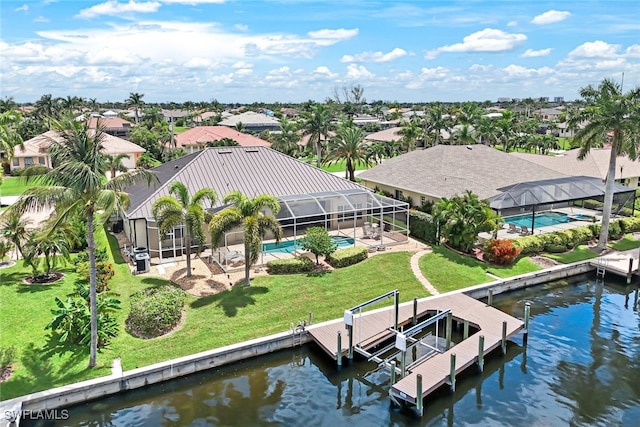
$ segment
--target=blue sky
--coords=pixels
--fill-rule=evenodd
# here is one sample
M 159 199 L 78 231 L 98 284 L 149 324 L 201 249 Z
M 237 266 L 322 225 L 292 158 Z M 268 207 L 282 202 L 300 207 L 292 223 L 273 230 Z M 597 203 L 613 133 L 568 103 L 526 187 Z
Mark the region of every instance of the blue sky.
M 126 100 L 130 92 L 143 93 L 147 102 L 175 101 L 282 102 L 323 101 L 345 86 L 362 85 L 366 100 L 411 102 L 485 100 L 507 97 L 563 96 L 569 101 L 577 98 L 580 87 L 609 77 L 620 80 L 623 72 L 625 89 L 640 85 L 640 0 L 570 1 L 467 1 L 249 0 L 21 0 L 0 1 L 0 98 L 12 97 L 19 102 L 35 101 L 47 92 L 55 96 L 80 96 L 105 102 Z

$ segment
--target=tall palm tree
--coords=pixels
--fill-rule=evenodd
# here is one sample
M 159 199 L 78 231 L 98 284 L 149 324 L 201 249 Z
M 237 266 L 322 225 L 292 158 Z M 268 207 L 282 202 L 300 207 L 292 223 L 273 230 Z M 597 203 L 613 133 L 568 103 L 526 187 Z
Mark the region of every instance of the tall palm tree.
M 183 234 L 182 239 L 186 253 L 187 277 L 191 276 L 191 245 L 192 238 L 198 244 L 199 251 L 205 241 L 205 234 L 203 228 L 205 217 L 204 202 L 208 200 L 211 206 L 217 201 L 217 194 L 213 189 L 203 188 L 195 192 L 193 197 L 189 197 L 189 191 L 185 185 L 178 181 L 173 181 L 168 189 L 171 196 L 162 196 L 155 201 L 152 206 L 152 213 L 158 225 L 161 235 L 165 236 L 177 226 L 183 225 Z
M 137 125 L 139 122 L 139 112 L 144 104 L 145 104 L 143 100 L 144 94 L 131 92 L 128 99 L 125 100 L 125 104 L 129 106 L 134 108 L 135 119 Z
M 0 227 L 0 233 L 6 240 L 12 243 L 16 249 L 16 260 L 18 260 L 21 253 L 23 253 L 24 244 L 27 240 L 28 236 L 28 227 L 32 221 L 27 218 L 23 218 L 20 213 L 9 209 L 0 217 L 2 220 Z
M 489 117 L 483 116 L 478 122 L 478 126 L 476 130 L 477 135 L 479 136 L 483 144 L 487 145 L 492 146 L 497 142 L 498 134 L 497 122 L 493 119 Z
M 446 110 L 442 105 L 436 104 L 427 111 L 427 115 L 425 119 L 425 139 L 431 141 L 432 145 L 437 145 L 443 142 L 444 138 L 441 132 L 450 130 L 450 121 L 449 117 L 446 117 Z
M 262 239 L 267 231 L 271 231 L 274 235 L 277 244 L 282 236 L 282 228 L 275 217 L 281 208 L 277 199 L 273 196 L 265 194 L 259 195 L 252 199 L 237 191 L 232 191 L 224 197 L 223 202 L 232 205 L 213 216 L 209 226 L 212 236 L 212 244 L 216 247 L 224 233 L 242 226 L 244 234 L 245 272 L 245 286 L 250 286 L 250 267 L 257 262 L 261 251 Z
M 10 164 L 14 155 L 14 149 L 17 145 L 22 149 L 24 149 L 23 139 L 17 131 L 15 127 L 17 125 L 21 122 L 22 118 L 18 112 L 11 110 L 1 113 L 0 114 L 0 151 L 4 152 L 5 156 L 5 161 Z
M 509 110 L 506 110 L 502 112 L 503 117 L 499 119 L 496 124 L 498 131 L 498 137 L 502 144 L 503 151 L 507 153 L 515 137 L 516 133 L 515 124 L 516 126 L 516 114 Z
M 416 141 L 421 137 L 423 133 L 418 116 L 412 116 L 410 120 L 402 124 L 401 129 L 396 133 L 402 136 L 402 143 L 406 151 L 410 151 L 415 150 L 416 146 Z
M 461 124 L 456 127 L 451 136 L 453 144 L 458 145 L 468 145 L 477 143 L 477 139 L 475 131 L 470 124 Z
M 115 177 L 117 172 L 127 172 L 128 168 L 122 163 L 123 159 L 129 159 L 130 155 L 125 153 L 121 153 L 114 156 L 112 155 L 105 154 L 108 169 L 110 172 L 110 177 L 111 179 Z
M 305 111 L 301 113 L 301 115 L 304 121 L 302 127 L 304 131 L 310 134 L 309 144 L 316 149 L 316 166 L 320 168 L 322 160 L 323 142 L 329 139 L 329 133 L 331 118 L 331 113 L 328 107 L 323 104 L 315 104 L 311 106 L 310 111 Z
M 293 157 L 298 153 L 299 149 L 298 143 L 300 139 L 298 132 L 298 127 L 296 122 L 283 118 L 280 121 L 280 133 L 273 136 L 273 140 L 271 148 L 275 150 Z
M 53 120 L 58 118 L 59 114 L 59 105 L 55 99 L 53 99 L 51 94 L 44 94 L 39 100 L 35 102 L 34 107 L 34 114 L 42 119 L 46 119 L 48 124 L 48 129 L 51 130 L 52 126 Z
M 597 248 L 602 251 L 607 244 L 610 218 L 613 200 L 613 187 L 615 179 L 616 164 L 617 156 L 626 155 L 634 161 L 638 158 L 638 147 L 640 143 L 640 87 L 635 88 L 624 95 L 621 85 L 609 79 L 605 79 L 597 86 L 589 85 L 580 89 L 580 95 L 587 103 L 587 107 L 577 112 L 570 119 L 570 125 L 574 126 L 585 123 L 584 127 L 578 130 L 574 139 L 580 146 L 578 158 L 582 160 L 586 157 L 591 148 L 606 140 L 611 143 L 611 149 L 605 187 L 605 192 L 602 221 L 602 225 Z
M 103 145 L 104 129 L 100 127 L 89 131 L 86 123 L 73 120 L 53 123 L 60 136 L 60 140 L 51 140 L 49 151 L 54 168 L 49 170 L 44 174 L 34 176 L 27 173 L 26 180 L 38 184 L 26 190 L 15 205 L 11 207 L 21 214 L 31 209 L 39 210 L 55 205 L 57 214 L 48 230 L 54 230 L 61 224 L 67 223 L 73 216 L 83 215 L 86 219 L 86 238 L 89 257 L 90 279 L 91 333 L 89 367 L 96 366 L 97 348 L 97 319 L 95 239 L 94 234 L 97 219 L 103 225 L 113 213 L 126 209 L 129 202 L 129 196 L 124 189 L 145 180 L 149 185 L 157 178 L 151 173 L 142 169 L 131 170 L 108 181 L 104 178 L 108 168 Z
M 367 156 L 367 146 L 364 141 L 364 134 L 360 128 L 350 122 L 344 124 L 338 129 L 336 137 L 329 145 L 329 151 L 325 161 L 327 163 L 332 163 L 340 161 L 344 161 L 346 165 L 346 173 L 349 180 L 355 182 L 355 166 L 358 164 L 368 165 L 369 163 Z

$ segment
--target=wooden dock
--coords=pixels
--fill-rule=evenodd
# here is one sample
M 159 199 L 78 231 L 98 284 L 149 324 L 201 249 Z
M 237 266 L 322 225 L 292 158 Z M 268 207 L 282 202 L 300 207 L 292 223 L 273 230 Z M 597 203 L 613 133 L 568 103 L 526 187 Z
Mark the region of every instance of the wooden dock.
M 444 384 L 450 384 L 451 374 L 451 354 L 456 353 L 455 370 L 456 375 L 478 361 L 480 335 L 484 339 L 483 356 L 500 346 L 503 338 L 503 322 L 506 322 L 506 338 L 508 339 L 519 333 L 524 327 L 524 322 L 482 302 L 460 293 L 433 298 L 417 300 L 417 317 L 421 318 L 428 314 L 432 315 L 439 311 L 450 310 L 454 321 L 462 323 L 466 320 L 471 327 L 480 330 L 443 353 L 438 354 L 408 369 L 406 375 L 391 387 L 390 394 L 392 398 L 416 405 L 418 401 L 417 374 L 422 375 L 422 399 Z M 384 309 L 380 309 L 354 316 L 353 342 L 366 350 L 395 336 L 391 329 L 394 325 L 394 306 Z M 342 333 L 341 357 L 348 354 L 348 333 L 343 320 L 336 320 L 335 322 L 309 327 L 308 330 L 314 341 L 332 358 L 337 359 L 337 334 Z M 414 304 L 405 303 L 399 306 L 398 325 L 407 325 L 413 320 Z

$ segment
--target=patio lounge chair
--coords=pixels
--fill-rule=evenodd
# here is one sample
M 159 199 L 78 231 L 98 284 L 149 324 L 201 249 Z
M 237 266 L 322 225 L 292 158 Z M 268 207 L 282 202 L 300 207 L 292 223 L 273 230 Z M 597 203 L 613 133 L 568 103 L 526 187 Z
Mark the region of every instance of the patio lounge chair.
M 522 226 L 520 230 L 520 235 L 522 236 L 526 236 L 531 234 L 531 233 L 526 226 Z
M 520 230 L 515 224 L 509 223 L 507 233 L 520 233 Z

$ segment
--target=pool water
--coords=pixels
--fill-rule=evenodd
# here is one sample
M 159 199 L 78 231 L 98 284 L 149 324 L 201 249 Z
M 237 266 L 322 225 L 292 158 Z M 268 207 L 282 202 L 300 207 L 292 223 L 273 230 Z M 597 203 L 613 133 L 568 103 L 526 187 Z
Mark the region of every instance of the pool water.
M 550 226 L 570 222 L 574 220 L 564 213 L 560 212 L 543 212 L 535 214 L 535 220 L 534 227 L 537 228 L 545 226 Z M 524 214 L 504 218 L 504 221 L 509 224 L 513 224 L 520 227 L 525 226 L 530 228 L 532 224 L 532 214 Z
M 278 244 L 272 243 L 266 243 L 262 245 L 262 252 L 266 254 L 273 253 L 291 253 L 297 250 L 301 250 L 302 248 L 299 241 L 301 239 L 293 239 L 295 240 L 282 241 Z M 337 244 L 338 248 L 342 248 L 350 246 L 354 244 L 354 239 L 349 237 L 343 236 L 331 236 L 332 241 Z

